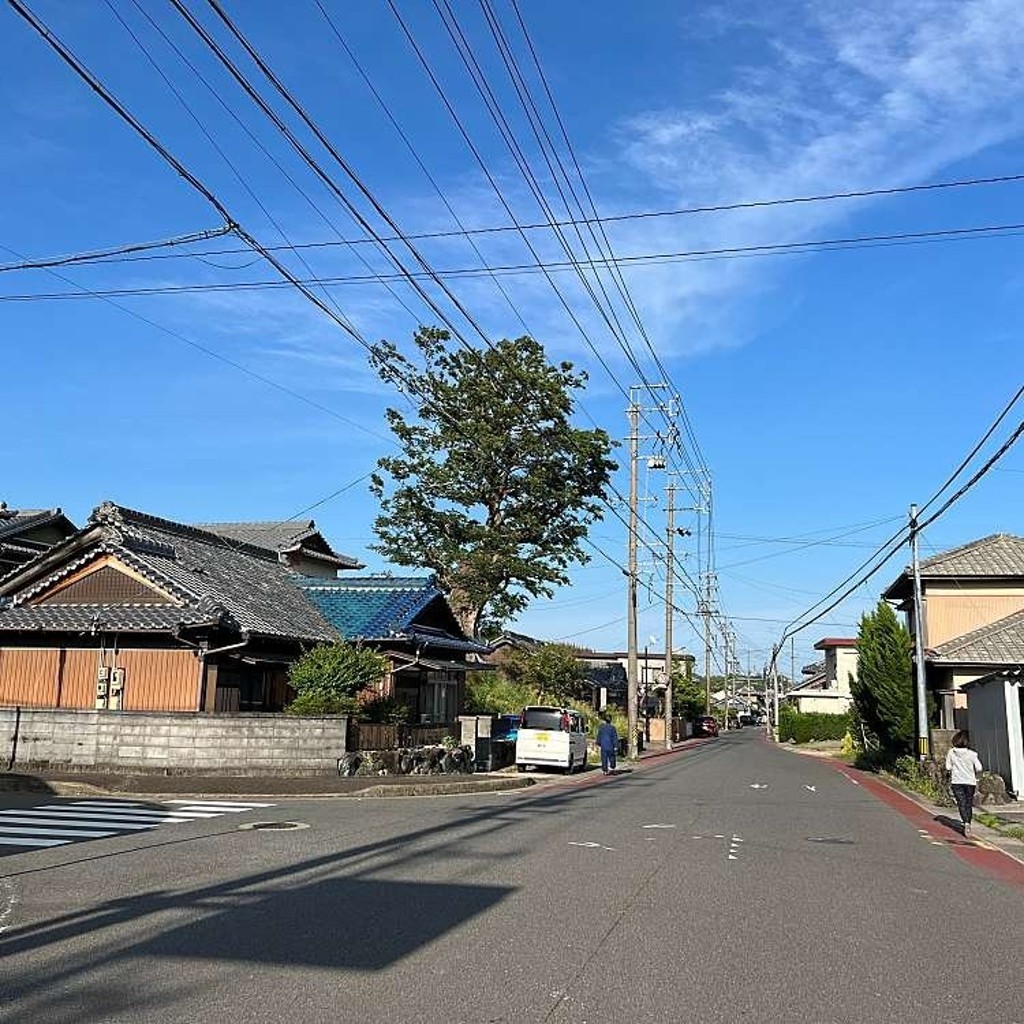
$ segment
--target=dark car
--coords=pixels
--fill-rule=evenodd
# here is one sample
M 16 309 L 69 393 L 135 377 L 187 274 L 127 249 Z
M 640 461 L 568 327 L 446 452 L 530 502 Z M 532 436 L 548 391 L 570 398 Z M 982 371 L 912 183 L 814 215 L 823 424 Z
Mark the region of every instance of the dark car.
M 717 737 L 719 732 L 718 721 L 712 716 L 700 716 L 694 720 L 694 728 L 693 735 L 698 737 L 703 736 Z

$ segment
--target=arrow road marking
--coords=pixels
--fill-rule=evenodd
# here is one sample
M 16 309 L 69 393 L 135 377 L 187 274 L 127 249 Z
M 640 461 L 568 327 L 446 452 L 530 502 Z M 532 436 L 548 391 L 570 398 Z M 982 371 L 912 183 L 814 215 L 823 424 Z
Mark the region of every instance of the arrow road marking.
M 813 793 L 816 792 L 816 787 L 812 785 L 809 785 L 805 784 L 804 787 L 807 790 Z

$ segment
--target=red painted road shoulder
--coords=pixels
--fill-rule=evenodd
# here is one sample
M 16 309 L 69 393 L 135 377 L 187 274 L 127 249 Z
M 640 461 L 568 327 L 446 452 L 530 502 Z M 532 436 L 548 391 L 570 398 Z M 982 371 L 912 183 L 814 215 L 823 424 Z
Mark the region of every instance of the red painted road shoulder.
M 888 785 L 870 773 L 861 771 L 844 764 L 828 762 L 839 772 L 899 813 L 919 830 L 948 848 L 957 856 L 989 875 L 1011 885 L 1024 888 L 1024 864 L 996 848 L 965 840 L 936 818 L 934 814 L 901 792 Z

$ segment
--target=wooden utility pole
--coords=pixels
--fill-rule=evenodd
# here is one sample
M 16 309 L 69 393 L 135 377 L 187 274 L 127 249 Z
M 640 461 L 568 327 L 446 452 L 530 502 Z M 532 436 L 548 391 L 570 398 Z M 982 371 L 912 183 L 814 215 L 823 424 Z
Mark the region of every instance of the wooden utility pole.
M 663 670 L 665 678 L 665 689 L 664 693 L 665 743 L 666 750 L 672 750 L 673 698 L 672 671 L 673 665 L 673 610 L 674 545 L 675 484 L 670 480 L 667 486 L 666 576 L 665 605 L 665 649 Z
M 637 741 L 638 658 L 637 641 L 637 563 L 639 422 L 640 406 L 631 398 L 628 412 L 630 428 L 629 446 L 630 454 L 629 522 L 628 533 L 628 563 L 627 567 L 628 585 L 627 656 L 627 685 L 628 755 L 631 760 L 638 756 Z

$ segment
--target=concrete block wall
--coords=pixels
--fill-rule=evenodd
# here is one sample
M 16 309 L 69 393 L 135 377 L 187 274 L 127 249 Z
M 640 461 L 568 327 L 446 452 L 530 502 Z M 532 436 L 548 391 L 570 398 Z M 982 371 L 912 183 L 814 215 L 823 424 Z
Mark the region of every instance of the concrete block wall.
M 0 764 L 20 770 L 38 768 L 83 770 L 104 769 L 182 773 L 265 774 L 316 774 L 336 772 L 338 759 L 346 753 L 347 716 L 300 717 L 254 713 L 216 714 L 149 712 L 124 712 L 0 707 Z

